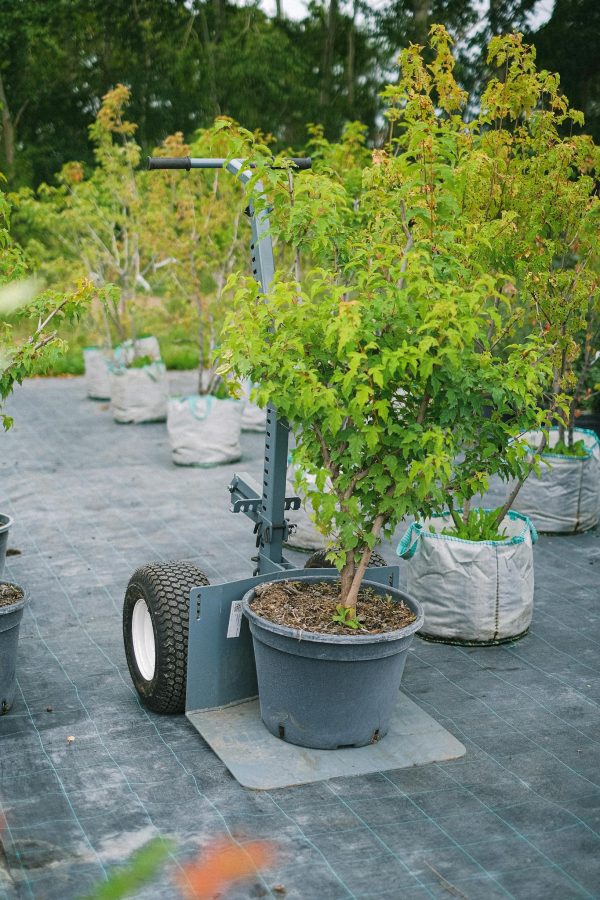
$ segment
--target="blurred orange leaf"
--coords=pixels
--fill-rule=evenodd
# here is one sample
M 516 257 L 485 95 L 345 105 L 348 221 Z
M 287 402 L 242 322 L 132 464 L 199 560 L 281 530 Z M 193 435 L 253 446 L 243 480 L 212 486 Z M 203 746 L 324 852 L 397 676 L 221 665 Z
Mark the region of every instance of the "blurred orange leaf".
M 255 841 L 239 845 L 227 839 L 219 839 L 208 846 L 200 855 L 198 860 L 187 865 L 177 879 L 178 883 L 186 900 L 207 900 L 234 882 L 250 877 L 259 870 L 273 864 L 276 854 L 276 847 L 272 842 Z

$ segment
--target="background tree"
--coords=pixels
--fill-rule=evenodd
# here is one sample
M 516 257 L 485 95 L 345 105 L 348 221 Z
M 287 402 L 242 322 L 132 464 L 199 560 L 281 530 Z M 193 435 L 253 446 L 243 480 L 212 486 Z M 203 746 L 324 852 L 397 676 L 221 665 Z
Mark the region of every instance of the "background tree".
M 593 135 L 596 140 L 600 139 L 600 4 L 594 0 L 556 0 L 551 18 L 532 38 L 538 50 L 538 58 L 541 65 L 560 72 L 562 87 L 577 108 L 583 111 L 585 118 L 585 131 Z
M 240 185 L 228 171 L 218 170 L 192 171 L 187 177 L 181 172 L 153 172 L 145 179 L 143 228 L 144 240 L 151 244 L 155 255 L 169 262 L 153 280 L 165 297 L 170 327 L 185 323 L 188 331 L 197 335 L 199 366 L 198 393 L 212 393 L 219 383 L 214 373 L 213 360 L 223 321 L 230 304 L 225 288 L 227 279 L 234 267 L 245 266 L 250 235 L 243 212 L 244 198 Z M 211 129 L 198 130 L 191 144 L 185 144 L 181 133 L 168 137 L 155 154 L 167 156 L 228 157 L 234 137 L 238 139 L 242 148 L 247 140 L 231 119 L 219 118 Z
M 443 23 L 457 43 L 457 80 L 471 92 L 471 116 L 491 74 L 483 47 L 493 35 L 521 29 L 538 46 L 540 64 L 561 74 L 563 86 L 589 120 L 586 128 L 596 134 L 600 101 L 598 60 L 599 8 L 595 0 L 557 0 L 550 21 L 532 34 L 530 24 L 537 0 L 389 0 L 377 5 L 363 0 L 310 0 L 301 19 L 288 19 L 284 3 L 270 17 L 257 4 L 239 5 L 223 0 L 113 0 L 110 4 L 85 0 L 0 0 L 0 163 L 7 173 L 10 187 L 50 181 L 68 159 L 93 164 L 93 148 L 86 131 L 107 92 L 120 82 L 131 90 L 130 118 L 138 124 L 136 139 L 144 153 L 159 145 L 167 135 L 181 131 L 187 141 L 198 128 L 208 128 L 217 115 L 229 115 L 251 131 L 259 129 L 274 136 L 277 148 L 301 147 L 307 139 L 307 123 L 320 122 L 329 141 L 338 140 L 347 121 L 361 120 L 367 127 L 369 142 L 381 145 L 382 104 L 378 94 L 389 80 L 399 54 L 411 41 L 424 44 L 430 24 Z
M 25 377 L 40 369 L 66 346 L 59 336 L 58 327 L 61 323 L 75 321 L 83 312 L 95 293 L 90 281 L 82 280 L 73 291 L 63 292 L 49 290 L 41 291 L 41 284 L 30 277 L 26 261 L 20 248 L 13 243 L 9 235 L 10 217 L 10 205 L 4 196 L 0 193 L 0 421 L 6 430 L 13 424 L 12 418 L 4 412 L 4 403 L 16 384 L 21 383 Z

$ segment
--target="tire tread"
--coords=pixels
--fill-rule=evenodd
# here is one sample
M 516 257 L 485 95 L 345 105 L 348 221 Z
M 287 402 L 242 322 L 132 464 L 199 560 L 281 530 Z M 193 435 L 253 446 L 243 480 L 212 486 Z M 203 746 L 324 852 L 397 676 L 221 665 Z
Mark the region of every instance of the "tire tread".
M 153 711 L 164 714 L 174 714 L 183 712 L 185 708 L 189 619 L 189 593 L 192 588 L 211 584 L 206 575 L 194 564 L 178 561 L 145 564 L 136 570 L 129 581 L 124 604 L 123 630 L 127 661 L 132 679 L 142 702 Z M 141 595 L 145 599 L 153 619 L 156 641 L 156 671 L 152 682 L 145 681 L 137 671 L 131 636 L 131 619 L 134 603 Z

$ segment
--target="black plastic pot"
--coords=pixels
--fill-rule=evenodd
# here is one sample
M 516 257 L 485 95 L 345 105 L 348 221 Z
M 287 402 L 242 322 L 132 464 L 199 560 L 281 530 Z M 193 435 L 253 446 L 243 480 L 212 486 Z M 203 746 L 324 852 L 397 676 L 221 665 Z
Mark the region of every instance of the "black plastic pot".
M 11 584 L 22 592 L 22 598 L 16 602 L 6 606 L 0 606 L 0 714 L 6 714 L 13 705 L 16 689 L 16 665 L 19 629 L 27 596 L 22 586 Z
M 250 605 L 254 597 L 254 589 L 243 597 L 244 614 L 248 618 L 254 644 L 262 721 L 272 734 L 290 743 L 314 749 L 334 749 L 363 746 L 376 742 L 386 735 L 396 702 L 408 650 L 414 634 L 423 624 L 423 611 L 415 600 L 396 589 L 371 582 L 363 582 L 381 595 L 388 594 L 409 606 L 417 615 L 416 620 L 405 628 L 381 634 L 363 635 L 330 635 L 306 632 L 272 623 L 253 612 Z M 322 582 L 337 581 L 339 576 L 308 576 L 293 581 Z
M 578 428 L 588 429 L 594 431 L 600 439 L 600 413 L 590 413 L 576 416 L 575 421 L 575 427 Z
M 8 538 L 8 533 L 13 521 L 9 516 L 0 513 L 0 580 L 4 569 Z

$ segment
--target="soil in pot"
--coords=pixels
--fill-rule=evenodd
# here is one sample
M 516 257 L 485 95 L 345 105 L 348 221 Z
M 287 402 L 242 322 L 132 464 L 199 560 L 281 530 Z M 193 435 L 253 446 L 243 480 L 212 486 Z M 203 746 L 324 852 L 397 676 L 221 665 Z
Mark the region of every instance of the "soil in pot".
M 416 614 L 409 607 L 387 595 L 382 596 L 369 587 L 362 588 L 358 597 L 358 620 L 361 627 L 352 630 L 343 624 L 332 620 L 340 602 L 339 585 L 329 582 L 317 582 L 288 581 L 284 582 L 268 582 L 257 586 L 251 608 L 258 615 L 276 624 L 298 629 L 302 631 L 324 634 L 378 634 L 403 628 L 416 620 Z
M 23 597 L 23 591 L 15 585 L 8 583 L 0 583 L 0 607 L 5 607 L 20 601 Z

